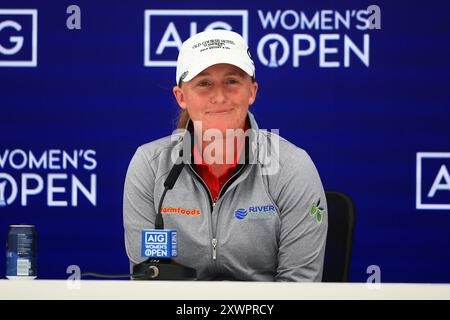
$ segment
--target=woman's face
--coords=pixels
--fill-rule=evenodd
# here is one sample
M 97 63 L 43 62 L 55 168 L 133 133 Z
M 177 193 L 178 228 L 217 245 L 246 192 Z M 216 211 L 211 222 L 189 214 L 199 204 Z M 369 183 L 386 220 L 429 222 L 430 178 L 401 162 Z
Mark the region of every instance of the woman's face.
M 203 131 L 212 128 L 219 129 L 223 134 L 228 129 L 243 128 L 249 107 L 255 100 L 258 87 L 257 83 L 252 81 L 251 77 L 238 67 L 228 64 L 216 64 L 204 70 L 194 78 L 187 82 L 183 82 L 181 88 L 177 86 L 173 87 L 173 92 L 178 103 L 182 109 L 187 109 L 190 117 L 193 121 L 201 121 L 202 125 Z

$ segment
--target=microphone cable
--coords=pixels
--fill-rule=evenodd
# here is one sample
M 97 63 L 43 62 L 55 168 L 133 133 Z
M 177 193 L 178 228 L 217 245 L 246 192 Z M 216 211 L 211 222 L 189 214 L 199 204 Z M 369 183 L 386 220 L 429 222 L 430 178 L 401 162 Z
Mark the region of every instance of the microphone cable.
M 154 268 L 147 268 L 142 272 L 131 274 L 106 274 L 91 272 L 84 272 L 80 274 L 81 279 L 82 278 L 87 277 L 91 277 L 107 279 L 129 278 L 133 278 L 137 279 L 144 278 L 146 279 L 151 278 L 156 278 L 160 271 Z

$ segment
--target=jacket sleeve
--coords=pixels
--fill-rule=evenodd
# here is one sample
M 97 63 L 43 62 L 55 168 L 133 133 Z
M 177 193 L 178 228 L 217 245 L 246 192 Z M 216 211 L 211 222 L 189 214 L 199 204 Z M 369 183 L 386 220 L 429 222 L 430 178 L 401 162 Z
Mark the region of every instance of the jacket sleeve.
M 277 195 L 276 203 L 278 207 L 281 221 L 280 230 L 277 273 L 274 281 L 321 281 L 322 275 L 328 223 L 326 198 L 324 190 L 318 173 L 309 155 L 301 149 L 297 149 L 280 168 L 280 176 L 275 188 Z
M 155 175 L 145 154 L 141 147 L 139 147 L 133 157 L 129 165 L 125 180 L 123 200 L 123 217 L 125 237 L 125 245 L 126 251 L 131 263 L 137 264 L 145 260 L 141 255 L 141 235 L 142 229 L 150 229 L 154 228 L 154 224 L 156 213 L 154 207 L 154 200 L 153 195 Z

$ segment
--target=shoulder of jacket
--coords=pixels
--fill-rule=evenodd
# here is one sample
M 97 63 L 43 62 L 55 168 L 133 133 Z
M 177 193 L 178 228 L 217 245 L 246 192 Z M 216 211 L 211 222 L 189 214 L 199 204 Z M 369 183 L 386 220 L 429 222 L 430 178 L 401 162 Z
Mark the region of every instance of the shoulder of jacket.
M 167 136 L 149 142 L 142 145 L 138 147 L 136 153 L 141 152 L 147 161 L 151 162 L 160 157 L 163 152 L 170 152 L 174 147 L 180 143 L 182 136 L 181 134 L 175 134 Z
M 280 166 L 284 166 L 288 162 L 296 160 L 309 160 L 309 156 L 307 152 L 303 149 L 279 135 L 277 132 L 263 130 L 259 130 L 260 138 L 260 143 L 263 143 L 265 148 L 270 148 L 272 154 L 276 155 L 279 162 Z

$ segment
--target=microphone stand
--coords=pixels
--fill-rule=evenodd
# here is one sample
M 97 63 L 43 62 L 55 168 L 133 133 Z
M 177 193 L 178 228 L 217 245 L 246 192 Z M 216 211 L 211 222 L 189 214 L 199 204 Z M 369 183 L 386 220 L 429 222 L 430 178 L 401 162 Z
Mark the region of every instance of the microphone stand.
M 133 274 L 132 278 L 136 280 L 196 280 L 197 278 L 196 270 L 192 268 L 181 265 L 170 258 L 150 258 L 145 261 L 133 267 Z M 164 183 L 164 190 L 159 203 L 158 210 L 155 220 L 155 229 L 164 229 L 164 223 L 161 211 L 164 198 L 168 190 L 171 190 L 176 182 L 185 164 L 181 162 L 174 165 Z M 179 155 L 182 156 L 182 150 Z

